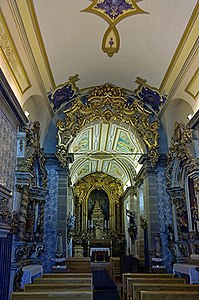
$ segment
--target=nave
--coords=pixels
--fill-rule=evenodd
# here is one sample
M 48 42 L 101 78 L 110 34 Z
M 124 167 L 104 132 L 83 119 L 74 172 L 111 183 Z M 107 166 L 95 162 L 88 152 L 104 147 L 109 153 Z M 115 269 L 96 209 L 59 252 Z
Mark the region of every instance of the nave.
M 199 295 L 199 284 L 190 284 L 190 280 L 189 276 L 179 278 L 173 274 L 164 273 L 148 272 L 141 273 L 141 270 L 138 265 L 137 272 L 129 273 L 118 273 L 118 267 L 111 269 L 111 264 L 107 263 L 90 263 L 90 272 L 79 272 L 84 270 L 77 261 L 75 273 L 72 269 L 67 269 L 67 272 L 43 274 L 41 278 L 34 278 L 32 284 L 25 284 L 23 291 L 12 293 L 11 300 L 32 300 L 36 298 L 43 300 L 51 299 L 62 300 L 68 300 L 66 299 L 76 300 L 80 299 L 87 300 L 151 300 L 155 299 L 160 300 L 175 300 L 184 299 L 182 300 L 198 299 Z M 127 266 L 130 267 L 133 269 L 133 266 Z M 121 262 L 120 264 L 120 271 L 121 269 Z

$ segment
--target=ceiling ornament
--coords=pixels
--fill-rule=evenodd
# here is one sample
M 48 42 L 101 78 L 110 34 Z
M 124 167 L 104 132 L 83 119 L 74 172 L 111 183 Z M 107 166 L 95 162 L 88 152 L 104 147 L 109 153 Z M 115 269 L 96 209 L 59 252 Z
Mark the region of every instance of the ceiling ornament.
M 80 131 L 87 123 L 99 120 L 105 123 L 116 121 L 126 123 L 134 128 L 138 135 L 145 143 L 149 151 L 149 155 L 152 166 L 156 164 L 159 156 L 158 147 L 159 149 L 158 140 L 159 136 L 158 133 L 159 123 L 157 120 L 151 121 L 152 113 L 144 107 L 144 102 L 143 102 L 135 98 L 133 102 L 128 102 L 127 98 L 124 92 L 121 88 L 108 84 L 104 84 L 104 85 L 96 87 L 90 92 L 90 95 L 86 101 L 82 102 L 80 98 L 76 98 L 70 103 L 70 107 L 64 111 L 65 116 L 65 122 L 62 120 L 58 120 L 56 125 L 58 129 L 58 142 L 56 156 L 64 168 L 67 164 L 68 151 L 71 143 Z
M 120 199 L 123 193 L 123 188 L 121 183 L 119 180 L 101 172 L 96 172 L 98 173 L 93 173 L 86 176 L 76 183 L 74 187 L 74 194 L 80 204 L 86 201 L 88 197 L 92 190 L 98 189 L 99 190 L 104 190 L 107 194 L 109 198 L 109 200 L 118 204 L 120 203 Z
M 105 20 L 109 24 L 109 28 L 105 32 L 102 43 L 102 48 L 103 52 L 107 53 L 108 56 L 111 57 L 119 51 L 120 45 L 120 38 L 119 33 L 116 26 L 121 20 L 131 15 L 143 13 L 147 13 L 140 8 L 136 3 L 139 0 L 92 0 L 92 4 L 91 4 L 86 8 L 82 12 L 88 12 L 96 14 Z
M 79 89 L 76 85 L 76 82 L 79 81 L 79 75 L 77 74 L 74 75 L 69 77 L 67 82 L 66 82 L 63 84 L 58 85 L 54 91 L 49 93 L 48 96 L 49 101 L 53 108 L 53 111 L 56 112 L 61 106 L 64 103 L 70 102 L 72 99 L 78 95 Z

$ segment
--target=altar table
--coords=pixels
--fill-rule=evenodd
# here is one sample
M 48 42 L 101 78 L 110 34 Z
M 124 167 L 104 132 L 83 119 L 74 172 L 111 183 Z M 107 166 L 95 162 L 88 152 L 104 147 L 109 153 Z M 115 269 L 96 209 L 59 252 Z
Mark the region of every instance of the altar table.
M 22 268 L 23 274 L 21 282 L 21 288 L 25 288 L 24 287 L 25 284 L 29 284 L 33 282 L 34 278 L 37 278 L 42 277 L 43 272 L 43 268 L 42 265 L 27 265 L 29 266 L 25 266 Z
M 190 284 L 197 283 L 199 283 L 199 270 L 198 272 L 199 266 L 197 265 L 185 264 L 177 263 L 173 265 L 173 274 L 178 274 L 176 273 L 185 274 L 189 275 L 190 279 Z
M 101 261 L 100 259 L 99 261 L 99 256 L 102 255 L 102 260 L 104 262 L 106 261 L 106 257 L 110 257 L 110 249 L 107 247 L 91 247 L 90 250 L 90 256 L 91 258 L 94 254 L 94 260 L 95 262 L 100 261 Z

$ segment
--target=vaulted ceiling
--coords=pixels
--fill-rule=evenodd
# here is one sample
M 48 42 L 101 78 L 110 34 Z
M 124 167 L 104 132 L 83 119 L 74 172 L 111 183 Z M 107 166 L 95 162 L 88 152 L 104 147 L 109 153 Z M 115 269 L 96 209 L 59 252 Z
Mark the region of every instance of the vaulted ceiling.
M 175 118 L 179 121 L 184 121 L 189 113 L 194 114 L 199 108 L 198 96 L 199 76 L 198 66 L 199 56 L 199 41 L 198 37 L 199 29 L 199 0 L 177 0 L 173 1 L 157 0 L 64 0 L 0 0 L 1 9 L 0 28 L 0 65 L 6 77 L 24 110 L 28 111 L 30 121 L 40 120 L 42 128 L 42 139 L 44 140 L 54 114 L 48 99 L 48 93 L 54 91 L 57 86 L 66 82 L 71 75 L 78 74 L 80 79 L 77 83 L 79 90 L 100 85 L 108 82 L 117 86 L 132 90 L 136 88 L 135 80 L 137 76 L 145 79 L 160 92 L 168 94 L 168 102 L 160 117 L 165 131 L 168 135 L 172 130 Z M 126 127 L 122 124 L 112 123 L 108 125 L 98 122 L 90 124 L 80 132 L 72 144 L 70 150 L 75 156 L 75 160 L 71 167 L 72 183 L 76 182 L 80 178 L 92 172 L 102 171 L 122 180 L 124 186 L 132 185 L 134 172 L 138 172 L 140 167 L 138 161 L 139 157 L 145 150 L 131 128 Z M 117 52 L 111 56 L 104 52 L 102 48 L 103 40 L 110 51 L 120 42 Z M 174 112 L 178 106 L 178 116 Z

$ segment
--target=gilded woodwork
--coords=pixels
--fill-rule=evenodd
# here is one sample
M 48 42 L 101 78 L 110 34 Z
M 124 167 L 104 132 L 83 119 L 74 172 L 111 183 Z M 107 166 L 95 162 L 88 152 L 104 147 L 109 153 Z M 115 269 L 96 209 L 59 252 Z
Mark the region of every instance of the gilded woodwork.
M 88 196 L 92 190 L 96 189 L 100 189 L 104 190 L 107 194 L 109 198 L 109 200 L 118 204 L 120 203 L 120 197 L 122 196 L 123 190 L 121 183 L 116 179 L 103 173 L 94 173 L 85 177 L 77 183 L 74 187 L 74 193 L 77 198 L 79 203 L 83 203 L 83 202 L 87 201 Z
M 199 179 L 198 173 L 199 167 L 199 162 L 196 157 L 195 148 L 194 148 L 192 131 L 187 127 L 176 122 L 175 125 L 174 132 L 169 150 L 167 165 L 165 173 L 167 185 L 167 190 L 170 196 L 172 204 L 174 205 L 175 210 L 174 217 L 176 221 L 176 225 L 177 233 L 175 233 L 175 239 L 170 240 L 170 248 L 175 256 L 179 256 L 179 253 L 185 257 L 190 255 L 192 252 L 191 245 L 197 241 L 191 239 L 190 225 L 193 230 L 197 232 L 198 212 L 197 197 L 198 193 Z M 192 198 L 192 202 L 189 202 L 188 194 L 186 190 L 187 180 L 189 178 L 193 179 L 194 191 L 195 196 Z
M 76 98 L 71 103 L 71 107 L 64 111 L 65 117 L 65 123 L 62 119 L 57 121 L 58 135 L 57 133 L 58 141 L 56 156 L 64 168 L 67 164 L 67 162 L 69 147 L 75 137 L 86 124 L 93 121 L 100 120 L 105 123 L 113 121 L 117 121 L 125 123 L 133 127 L 149 149 L 149 155 L 152 166 L 156 164 L 159 156 L 158 149 L 159 148 L 158 141 L 159 136 L 158 133 L 159 123 L 157 120 L 150 122 L 151 112 L 144 108 L 144 103 L 139 100 L 135 99 L 133 103 L 128 103 L 125 95 L 123 89 L 108 84 L 97 87 L 91 92 L 86 104 L 83 103 L 80 98 Z
M 76 217 L 77 215 L 76 224 L 76 232 L 78 233 L 83 230 L 86 230 L 87 226 L 88 208 L 88 199 L 91 192 L 96 189 L 100 190 L 104 190 L 107 194 L 109 199 L 110 206 L 109 210 L 110 224 L 110 229 L 117 232 L 120 232 L 120 223 L 119 219 L 120 213 L 120 206 L 121 202 L 120 199 L 123 193 L 123 188 L 120 182 L 116 179 L 106 174 L 102 173 L 93 173 L 87 176 L 86 176 L 76 183 L 74 187 L 74 194 L 76 198 Z M 115 208 L 117 210 L 118 220 L 115 219 Z M 81 209 L 82 211 L 82 216 L 81 213 Z
M 141 229 L 145 230 L 146 228 L 147 230 L 147 220 L 140 216 L 140 225 Z

